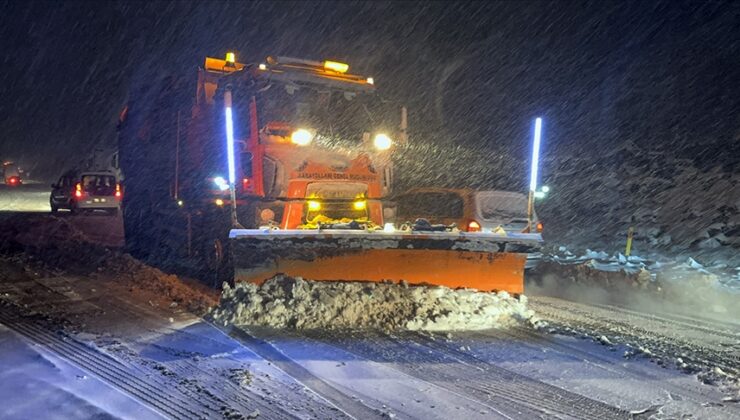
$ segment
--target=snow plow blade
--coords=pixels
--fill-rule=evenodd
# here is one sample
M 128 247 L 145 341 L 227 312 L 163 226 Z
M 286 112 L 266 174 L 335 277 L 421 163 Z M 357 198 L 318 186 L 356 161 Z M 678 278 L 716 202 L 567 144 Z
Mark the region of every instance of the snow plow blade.
M 521 234 L 515 237 L 481 233 L 418 233 L 312 230 L 232 230 L 230 236 L 232 256 L 235 267 L 235 282 L 261 283 L 279 274 L 317 281 L 405 281 L 410 284 L 438 285 L 453 288 L 471 288 L 483 291 L 505 291 L 518 294 L 523 292 L 524 272 L 527 255 L 538 250 L 541 242 L 540 235 Z

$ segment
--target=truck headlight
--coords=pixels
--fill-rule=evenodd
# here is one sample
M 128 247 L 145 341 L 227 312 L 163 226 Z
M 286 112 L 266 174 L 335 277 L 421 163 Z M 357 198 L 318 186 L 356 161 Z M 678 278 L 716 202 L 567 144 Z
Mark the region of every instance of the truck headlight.
M 374 141 L 374 145 L 376 149 L 381 150 L 388 150 L 392 145 L 392 141 L 390 137 L 385 134 L 381 133 L 380 133 L 375 136 Z
M 321 208 L 321 202 L 312 200 L 307 202 L 308 210 L 311 211 L 319 211 Z
M 353 208 L 356 210 L 364 210 L 366 207 L 366 201 L 362 200 L 360 201 L 355 201 L 353 204 Z
M 298 129 L 292 133 L 291 138 L 291 142 L 295 144 L 300 146 L 304 146 L 308 145 L 312 141 L 313 137 L 312 133 L 306 129 Z

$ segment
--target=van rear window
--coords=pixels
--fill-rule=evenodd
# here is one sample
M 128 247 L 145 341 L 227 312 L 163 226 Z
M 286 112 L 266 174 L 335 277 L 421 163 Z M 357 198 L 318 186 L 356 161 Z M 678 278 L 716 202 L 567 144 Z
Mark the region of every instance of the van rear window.
M 108 175 L 82 175 L 82 187 L 85 192 L 91 195 L 98 196 L 111 196 L 115 194 L 116 181 L 114 176 Z
M 527 197 L 523 195 L 486 195 L 480 194 L 478 198 L 479 207 L 481 215 L 484 220 L 499 221 L 509 221 L 517 219 L 527 219 Z

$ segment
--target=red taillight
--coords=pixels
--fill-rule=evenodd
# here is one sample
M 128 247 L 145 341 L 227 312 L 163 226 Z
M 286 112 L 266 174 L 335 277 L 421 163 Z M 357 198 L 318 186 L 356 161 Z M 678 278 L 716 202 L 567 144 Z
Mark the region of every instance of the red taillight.
M 74 194 L 76 198 L 81 198 L 83 195 L 82 191 L 82 187 L 80 183 L 77 183 L 75 187 L 75 191 Z
M 122 195 L 120 184 L 116 184 L 115 197 L 119 199 L 123 196 Z
M 245 191 L 249 186 L 249 178 L 243 178 L 242 183 L 242 187 Z
M 544 225 L 543 224 L 541 221 L 538 221 L 536 224 L 536 232 L 539 233 L 543 232 Z
M 10 178 L 9 180 L 10 184 L 15 184 L 17 181 L 17 179 L 13 177 L 14 178 Z
M 468 223 L 467 230 L 469 232 L 479 232 L 481 231 L 481 227 L 479 223 L 477 221 L 473 220 Z

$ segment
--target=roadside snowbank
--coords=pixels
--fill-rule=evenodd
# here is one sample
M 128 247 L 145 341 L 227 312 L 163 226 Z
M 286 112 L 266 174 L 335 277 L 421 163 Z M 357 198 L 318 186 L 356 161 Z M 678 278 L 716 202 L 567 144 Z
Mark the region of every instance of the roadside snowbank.
M 628 257 L 618 254 L 611 256 L 603 252 L 587 251 L 583 256 L 577 256 L 561 246 L 558 251 L 546 255 L 536 269 L 529 274 L 527 289 L 530 295 L 543 295 L 563 297 L 580 302 L 598 302 L 638 308 L 644 307 L 663 310 L 672 313 L 698 314 L 719 319 L 738 319 L 740 312 L 737 302 L 740 297 L 740 269 L 721 265 L 706 267 L 691 258 L 682 260 L 660 259 L 647 259 L 634 256 Z
M 268 326 L 278 328 L 311 329 L 374 329 L 395 330 L 399 329 L 437 331 L 470 330 L 504 327 L 524 322 L 535 322 L 534 313 L 527 308 L 526 297 L 513 298 L 507 292 L 487 293 L 470 290 L 454 290 L 443 287 L 408 286 L 404 284 L 352 282 L 313 282 L 281 276 L 277 276 L 260 286 L 248 283 L 238 283 L 234 289 L 224 284 L 220 304 L 210 315 L 215 321 L 224 324 Z
M 117 254 L 110 257 L 100 271 L 104 274 L 113 274 L 116 281 L 128 282 L 132 287 L 153 292 L 170 300 L 174 303 L 184 306 L 190 312 L 199 315 L 206 313 L 208 309 L 216 304 L 216 293 L 210 294 L 208 289 L 193 282 L 186 282 L 175 275 L 165 273 L 158 269 L 147 265 L 137 260 L 128 254 Z

